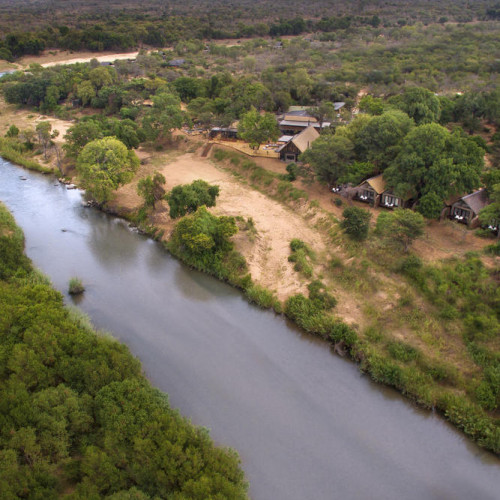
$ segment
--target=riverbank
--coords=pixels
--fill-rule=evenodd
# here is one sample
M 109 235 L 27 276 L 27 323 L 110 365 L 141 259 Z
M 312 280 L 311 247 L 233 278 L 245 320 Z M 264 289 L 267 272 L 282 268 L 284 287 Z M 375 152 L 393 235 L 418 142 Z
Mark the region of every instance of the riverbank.
M 200 178 L 221 186 L 221 194 L 212 212 L 217 215 L 235 216 L 253 224 L 253 231 L 241 230 L 234 239 L 236 249 L 245 257 L 253 282 L 261 293 L 248 293 L 251 299 L 265 305 L 275 303 L 267 289 L 279 299 L 282 309 L 288 299 L 301 294 L 307 299 L 309 284 L 319 279 L 336 301 L 333 318 L 347 325 L 346 332 L 329 331 L 331 315 L 312 310 L 302 317 L 290 311 L 289 315 L 305 329 L 337 344 L 339 353 L 351 349 L 354 357 L 375 380 L 395 387 L 423 406 L 439 409 L 474 438 L 490 449 L 498 450 L 498 431 L 495 414 L 484 412 L 475 402 L 476 387 L 469 382 L 480 380 L 483 368 L 470 358 L 470 345 L 463 341 L 463 317 L 444 317 L 436 298 L 428 299 L 400 269 L 407 257 L 381 247 L 375 236 L 363 244 L 355 244 L 344 237 L 336 224 L 343 208 L 325 204 L 324 199 L 313 195 L 318 185 L 308 186 L 281 180 L 277 168 L 267 169 L 240 155 L 224 152 L 205 159 L 201 155 L 203 144 L 179 135 L 177 147 L 167 152 L 140 149 L 138 153 L 143 162 L 134 180 L 117 191 L 115 200 L 108 207 L 112 213 L 133 215 L 143 203 L 136 191 L 138 180 L 159 170 L 167 180 L 167 189 Z M 290 243 L 294 238 L 303 241 L 314 250 L 314 260 L 310 261 L 311 273 L 303 274 L 290 259 Z M 148 224 L 169 239 L 175 223 L 168 217 L 168 205 L 163 200 L 149 216 Z M 468 238 L 459 243 L 448 244 L 447 256 L 464 259 L 467 252 Z M 439 262 L 436 268 L 436 253 L 430 258 L 417 248 L 417 254 L 434 274 L 448 264 Z M 425 243 L 432 246 L 440 227 L 430 225 Z M 473 239 L 483 246 L 487 241 Z M 452 226 L 445 229 L 458 234 Z M 356 332 L 356 339 L 352 343 L 352 332 Z M 494 278 L 487 274 L 487 283 Z M 447 239 L 441 236 L 442 245 Z
M 83 497 L 124 494 L 169 496 L 176 493 L 189 496 L 193 489 L 204 492 L 203 496 L 219 495 L 229 500 L 246 498 L 246 484 L 235 452 L 214 447 L 205 430 L 194 427 L 169 406 L 166 396 L 153 388 L 142 374 L 141 366 L 125 346 L 107 336 L 93 330 L 84 316 L 63 307 L 62 296 L 51 287 L 46 278 L 39 274 L 23 254 L 24 236 L 4 206 L 0 204 L 0 299 L 3 320 L 0 324 L 2 355 L 5 361 L 0 380 L 0 391 L 8 397 L 8 405 L 1 410 L 4 431 L 0 437 L 0 444 L 3 455 L 2 494 L 13 497 L 41 495 L 50 498 L 76 492 Z M 167 452 L 171 464 L 163 463 Z M 43 325 L 51 326 L 42 334 Z

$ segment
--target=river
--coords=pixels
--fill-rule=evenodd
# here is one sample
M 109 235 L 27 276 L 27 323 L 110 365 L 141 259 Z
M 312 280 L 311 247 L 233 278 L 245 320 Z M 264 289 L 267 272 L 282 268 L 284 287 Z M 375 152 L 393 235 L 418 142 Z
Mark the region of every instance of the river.
M 90 316 L 96 326 L 111 332 L 141 360 L 146 374 L 153 384 L 169 394 L 170 403 L 197 424 L 208 428 L 217 444 L 235 448 L 240 454 L 253 500 L 448 499 L 497 499 L 500 489 L 500 459 L 482 450 L 438 416 L 414 407 L 396 392 L 371 382 L 354 364 L 333 354 L 327 344 L 299 331 L 281 317 L 248 304 L 238 291 L 205 275 L 185 268 L 158 244 L 130 230 L 125 222 L 81 205 L 81 192 L 67 189 L 51 177 L 25 171 L 0 158 L 0 200 L 6 204 L 25 233 L 27 254 L 65 296 L 71 276 L 80 276 L 87 290 L 77 305 Z

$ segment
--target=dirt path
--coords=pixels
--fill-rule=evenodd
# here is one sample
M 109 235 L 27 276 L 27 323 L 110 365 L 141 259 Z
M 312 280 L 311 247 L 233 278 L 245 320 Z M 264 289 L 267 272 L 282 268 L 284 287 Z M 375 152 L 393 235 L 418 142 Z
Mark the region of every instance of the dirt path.
M 96 59 L 100 62 L 112 62 L 115 60 L 130 59 L 134 59 L 138 56 L 138 51 L 126 53 L 104 52 L 80 52 L 64 51 L 54 51 L 46 52 L 39 56 L 27 56 L 20 59 L 18 65 L 22 67 L 26 67 L 33 63 L 37 63 L 44 67 L 50 67 L 59 64 L 73 64 L 77 63 L 88 62 L 92 59 Z
M 319 232 L 313 228 L 299 215 L 277 202 L 237 181 L 231 174 L 215 166 L 210 160 L 200 157 L 199 152 L 182 154 L 169 163 L 153 167 L 141 167 L 140 175 L 146 175 L 153 170 L 158 170 L 166 177 L 166 189 L 170 191 L 175 185 L 190 183 L 194 180 L 201 179 L 220 186 L 220 195 L 217 201 L 217 206 L 211 211 L 218 215 L 240 216 L 246 219 L 253 218 L 257 233 L 254 238 L 249 237 L 248 231 L 241 231 L 235 238 L 236 247 L 245 256 L 254 281 L 275 291 L 281 300 L 293 293 L 304 290 L 305 286 L 299 274 L 293 270 L 292 264 L 287 261 L 290 254 L 289 242 L 294 238 L 298 238 L 308 243 L 320 254 L 326 248 L 325 243 Z M 139 207 L 141 200 L 136 193 L 136 182 L 118 189 L 117 204 L 128 209 Z M 167 216 L 165 204 L 156 215 L 154 223 L 165 230 L 167 236 L 174 225 Z

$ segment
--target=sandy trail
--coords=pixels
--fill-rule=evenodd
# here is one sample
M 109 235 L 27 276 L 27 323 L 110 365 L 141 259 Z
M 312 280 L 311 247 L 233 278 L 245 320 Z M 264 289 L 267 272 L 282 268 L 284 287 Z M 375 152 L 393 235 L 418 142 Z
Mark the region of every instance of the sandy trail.
M 211 211 L 218 215 L 240 216 L 253 219 L 257 232 L 253 242 L 246 231 L 240 231 L 234 239 L 237 249 L 246 257 L 251 275 L 256 282 L 276 292 L 279 299 L 286 299 L 290 294 L 305 290 L 305 283 L 287 260 L 290 253 L 290 241 L 294 238 L 299 238 L 314 247 L 319 254 L 326 248 L 325 243 L 319 232 L 311 227 L 301 216 L 279 203 L 235 180 L 231 174 L 217 167 L 209 160 L 200 157 L 195 153 L 185 153 L 175 159 L 171 163 L 155 168 L 165 176 L 167 191 L 179 184 L 185 184 L 197 179 L 202 179 L 210 183 L 219 185 L 220 193 L 216 207 Z M 139 207 L 141 200 L 135 191 L 137 183 L 135 182 L 118 189 L 117 203 L 126 208 Z M 166 213 L 166 208 L 164 204 L 155 217 L 154 223 L 164 229 L 167 237 L 173 226 Z
M 20 59 L 18 65 L 22 67 L 26 67 L 33 63 L 39 64 L 43 67 L 49 67 L 61 64 L 71 64 L 87 62 L 94 58 L 101 62 L 112 62 L 116 60 L 131 59 L 135 59 L 139 52 L 135 51 L 126 53 L 104 52 L 77 52 L 77 53 L 69 51 L 55 51 L 51 52 L 46 52 L 39 56 L 27 56 Z

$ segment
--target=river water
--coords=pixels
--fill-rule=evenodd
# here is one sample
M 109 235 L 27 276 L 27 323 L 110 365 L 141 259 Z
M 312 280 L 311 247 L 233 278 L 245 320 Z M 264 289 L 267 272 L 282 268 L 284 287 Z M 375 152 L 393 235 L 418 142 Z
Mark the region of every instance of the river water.
M 249 305 L 236 290 L 198 272 L 189 270 L 168 255 L 160 245 L 131 231 L 123 221 L 82 206 L 80 191 L 66 189 L 51 177 L 25 171 L 0 159 L 0 199 L 8 206 L 26 235 L 26 253 L 65 296 L 70 277 L 80 276 L 87 289 L 78 306 L 89 315 L 97 327 L 110 331 L 140 359 L 151 382 L 169 395 L 171 404 L 199 425 L 207 427 L 217 444 L 235 448 L 240 454 L 253 500 L 448 499 L 498 499 L 500 490 L 500 460 L 477 447 L 438 416 L 414 407 L 393 391 L 373 383 L 352 363 L 332 354 L 328 345 L 304 334 L 273 313 Z

